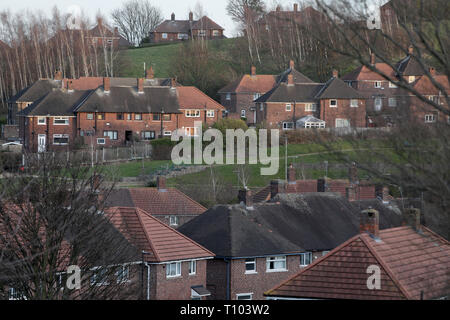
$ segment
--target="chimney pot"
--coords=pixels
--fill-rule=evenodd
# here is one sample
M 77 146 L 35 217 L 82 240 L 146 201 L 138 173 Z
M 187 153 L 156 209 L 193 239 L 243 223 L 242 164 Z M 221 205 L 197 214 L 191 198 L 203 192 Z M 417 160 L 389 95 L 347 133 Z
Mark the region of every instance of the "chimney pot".
M 256 68 L 257 67 L 253 66 L 251 68 L 251 76 L 255 76 L 256 74 Z
M 290 60 L 289 65 L 290 69 L 294 69 L 295 68 L 295 64 L 294 60 Z
M 403 215 L 403 225 L 404 225 L 412 227 L 415 231 L 420 231 L 421 229 L 421 213 L 420 209 L 414 208 L 408 208 L 404 210 Z
M 289 74 L 288 77 L 288 85 L 294 85 L 294 78 L 293 74 Z
M 247 209 L 253 208 L 253 199 L 252 194 L 250 189 L 246 188 L 246 189 L 239 190 L 239 196 L 238 194 L 239 201 L 240 203 L 244 203 Z
M 54 80 L 61 80 L 63 79 L 62 74 L 62 72 L 60 71 L 55 71 Z
M 338 78 L 339 75 L 338 70 L 334 69 L 332 72 L 332 76 L 335 78 Z
M 166 178 L 163 176 L 158 176 L 157 179 L 157 187 L 158 191 L 166 191 Z
M 348 201 L 352 202 L 357 200 L 357 197 L 356 186 L 348 186 L 350 187 L 346 187 L 346 197 L 348 200 Z
M 434 67 L 430 67 L 429 70 L 429 72 L 433 77 L 436 73 L 436 71 Z
M 104 91 L 106 92 L 110 92 L 110 78 L 108 77 L 104 77 L 103 80 Z
M 175 21 L 175 15 L 173 12 L 171 15 L 171 20 L 174 21 Z
M 360 233 L 368 232 L 370 234 L 374 237 L 377 238 L 379 237 L 379 212 L 374 209 L 370 208 L 361 212 L 360 223 Z
M 73 80 L 68 80 L 67 83 L 67 88 L 69 92 L 73 91 Z
M 144 91 L 144 80 L 143 78 L 139 78 L 137 82 L 138 92 L 139 93 L 143 93 Z
M 283 186 L 281 181 L 279 180 L 272 180 L 271 183 L 271 199 L 273 199 L 278 193 L 282 193 L 283 192 L 282 188 Z

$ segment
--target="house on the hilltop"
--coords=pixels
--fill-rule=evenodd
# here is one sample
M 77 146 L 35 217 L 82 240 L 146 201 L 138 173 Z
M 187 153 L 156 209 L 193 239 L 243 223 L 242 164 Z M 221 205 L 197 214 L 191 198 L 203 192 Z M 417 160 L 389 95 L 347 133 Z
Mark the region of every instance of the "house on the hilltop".
M 176 229 L 205 212 L 207 209 L 177 189 L 176 188 L 166 187 L 166 178 L 161 176 L 157 178 L 157 184 L 155 188 L 139 188 L 119 189 L 111 192 L 106 200 L 106 206 L 111 207 L 133 207 L 140 208 L 171 227 Z
M 194 20 L 192 11 L 191 13 L 190 11 L 188 20 L 176 20 L 173 12 L 170 20 L 166 20 L 156 27 L 150 34 L 150 40 L 152 43 L 171 42 L 193 39 L 220 39 L 224 38 L 224 29 L 219 25 L 208 17 L 204 16 L 198 20 Z
M 285 194 L 279 194 L 269 203 L 254 203 L 250 190 L 242 190 L 240 193 L 241 205 L 218 205 L 182 226 L 179 231 L 214 253 L 216 258 L 207 261 L 207 288 L 211 293 L 211 298 L 219 300 L 241 300 L 262 299 L 265 292 L 287 277 L 293 275 L 353 236 L 358 233 L 358 216 L 360 209 L 345 198 L 333 193 Z M 382 227 L 387 228 L 400 225 L 401 218 L 399 214 L 387 207 L 382 207 Z
M 420 224 L 420 209 L 407 209 L 404 219 L 407 225 L 399 227 L 380 230 L 379 219 L 379 213 L 375 210 L 365 210 L 361 212 L 360 233 L 346 241 L 328 254 L 310 265 L 292 277 L 288 277 L 265 293 L 268 299 L 283 300 L 325 299 L 408 300 L 449 299 L 450 242 Z

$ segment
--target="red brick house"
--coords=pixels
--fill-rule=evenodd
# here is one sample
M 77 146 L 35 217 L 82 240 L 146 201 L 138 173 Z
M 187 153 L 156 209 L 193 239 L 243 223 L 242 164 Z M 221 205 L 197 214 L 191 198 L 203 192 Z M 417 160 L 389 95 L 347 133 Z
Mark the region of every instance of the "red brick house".
M 227 109 L 227 116 L 232 118 L 241 119 L 245 119 L 248 124 L 256 124 L 256 113 L 257 113 L 254 102 L 258 98 L 275 87 L 279 82 L 286 82 L 289 75 L 292 74 L 296 83 L 313 83 L 313 81 L 295 69 L 294 61 L 291 60 L 288 69 L 279 75 L 258 75 L 256 72 L 256 67 L 252 65 L 251 74 L 244 75 L 235 81 L 220 89 L 218 93 L 220 97 L 221 104 Z
M 182 233 L 199 243 L 215 254 L 215 258 L 207 261 L 207 288 L 211 293 L 211 298 L 218 300 L 236 300 L 263 299 L 263 293 L 280 282 L 280 280 L 294 274 L 356 234 L 358 230 L 357 212 L 361 209 L 355 207 L 344 198 L 328 193 L 319 193 L 299 195 L 293 194 L 279 194 L 272 202 L 253 204 L 250 191 L 240 191 L 241 205 L 218 205 L 177 229 Z M 399 226 L 400 220 L 395 212 L 386 209 L 383 213 L 383 227 Z
M 224 38 L 224 29 L 219 25 L 206 16 L 204 16 L 198 20 L 193 20 L 193 13 L 189 12 L 189 20 L 176 20 L 173 12 L 170 20 L 165 20 L 150 33 L 150 38 L 152 43 L 168 42 L 172 42 L 188 40 L 193 38 L 212 39 L 220 39 Z
M 164 177 L 157 177 L 157 188 L 141 188 L 119 189 L 112 192 L 108 197 L 106 202 L 108 207 L 134 207 L 139 208 L 145 211 L 171 227 L 176 229 L 196 217 L 205 212 L 207 209 L 177 189 L 166 187 L 166 181 Z
M 20 137 L 24 142 L 25 147 L 28 151 L 35 152 L 70 150 L 77 144 L 92 144 L 99 148 L 128 145 L 138 140 L 151 140 L 159 137 L 170 136 L 175 129 L 185 129 L 188 134 L 193 135 L 197 133 L 193 122 L 198 121 L 210 126 L 223 116 L 224 107 L 217 103 L 195 87 L 180 87 L 173 79 L 155 79 L 148 75 L 148 79 L 112 78 L 96 78 L 64 79 L 60 87 L 48 93 L 41 89 L 39 99 L 20 112 Z M 49 121 L 53 123 L 54 127 L 48 125 Z
M 97 20 L 97 25 L 88 31 L 85 37 L 88 43 L 94 46 L 101 48 L 105 47 L 108 48 L 112 48 L 115 50 L 122 48 L 127 48 L 133 45 L 119 34 L 117 26 L 111 32 L 110 28 L 103 23 L 103 19 L 99 18 Z
M 147 300 L 201 300 L 210 295 L 206 288 L 206 264 L 208 259 L 212 259 L 214 254 L 195 242 L 163 223 L 155 217 L 141 209 L 135 208 L 116 207 L 106 210 L 111 222 L 132 245 L 142 252 L 142 256 L 137 264 L 138 268 L 127 269 L 127 273 L 131 282 L 142 281 L 143 298 Z M 144 277 L 140 276 L 142 269 Z
M 365 99 L 362 95 L 339 79 L 337 71 L 334 71 L 331 79 L 324 84 L 314 83 L 296 83 L 292 74 L 288 75 L 288 82 L 281 82 L 274 88 L 255 101 L 257 113 L 256 116 L 257 123 L 264 123 L 269 127 L 279 128 L 285 130 L 290 130 L 298 128 L 329 128 L 352 127 L 366 127 L 366 116 Z
M 449 299 L 450 242 L 420 224 L 420 211 L 416 209 L 409 209 L 405 214 L 406 226 L 379 230 L 379 213 L 375 210 L 366 210 L 361 213 L 360 233 L 342 244 L 328 254 L 265 293 L 268 299 L 284 300 L 325 299 L 402 300 Z M 370 276 L 374 274 L 374 270 L 378 270 L 380 276 L 379 285 L 369 280 Z

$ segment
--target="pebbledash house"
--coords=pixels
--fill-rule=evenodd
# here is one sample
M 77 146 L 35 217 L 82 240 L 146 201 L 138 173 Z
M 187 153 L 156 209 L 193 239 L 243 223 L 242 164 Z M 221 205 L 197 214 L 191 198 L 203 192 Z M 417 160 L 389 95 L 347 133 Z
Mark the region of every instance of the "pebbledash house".
M 187 135 L 192 136 L 198 134 L 194 124 L 197 120 L 210 126 L 222 118 L 225 108 L 195 87 L 181 86 L 172 79 L 153 79 L 153 70 L 148 70 L 146 78 L 95 78 L 61 79 L 60 75 L 53 80 L 40 80 L 22 92 L 25 96 L 28 91 L 33 91 L 33 100 L 25 107 L 20 106 L 17 114 L 20 138 L 27 152 L 67 151 L 83 145 L 92 145 L 99 147 L 125 146 L 139 140 L 150 140 L 171 135 L 174 130 L 183 129 Z M 52 85 L 41 85 L 50 81 Z

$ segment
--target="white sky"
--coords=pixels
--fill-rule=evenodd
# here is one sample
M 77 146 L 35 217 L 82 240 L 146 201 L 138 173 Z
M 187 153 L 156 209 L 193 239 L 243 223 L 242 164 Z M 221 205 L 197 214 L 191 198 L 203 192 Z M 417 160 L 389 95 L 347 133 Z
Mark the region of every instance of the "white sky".
M 46 15 L 50 15 L 52 9 L 56 4 L 63 14 L 71 7 L 75 5 L 80 7 L 91 16 L 92 20 L 100 9 L 100 12 L 109 18 L 110 12 L 114 9 L 120 7 L 125 0 L 17 0 L 13 1 L 9 0 L 0 0 L 0 11 L 7 9 L 13 12 L 22 12 L 28 9 L 32 12 L 40 10 Z M 237 32 L 235 24 L 227 14 L 226 9 L 227 0 L 149 0 L 162 10 L 165 19 L 169 19 L 172 12 L 176 14 L 176 19 L 187 19 L 189 10 L 194 10 L 197 3 L 201 4 L 206 14 L 213 20 L 225 29 L 225 34 L 229 37 L 235 36 Z M 286 6 L 292 7 L 294 2 L 303 2 L 292 0 L 265 0 L 266 4 L 270 7 L 275 7 L 277 3 Z M 372 0 L 378 2 L 381 0 Z

